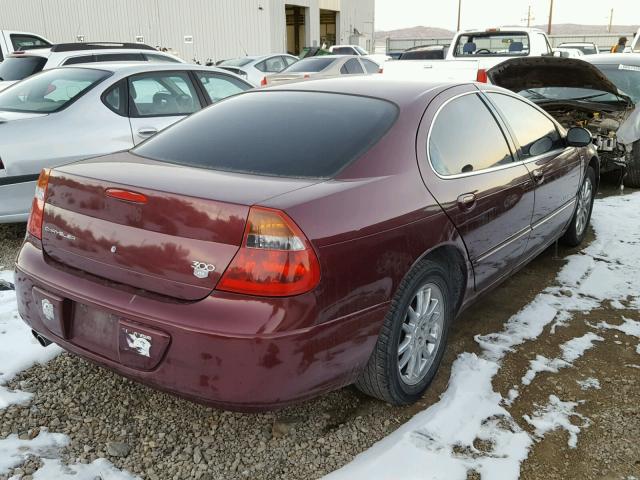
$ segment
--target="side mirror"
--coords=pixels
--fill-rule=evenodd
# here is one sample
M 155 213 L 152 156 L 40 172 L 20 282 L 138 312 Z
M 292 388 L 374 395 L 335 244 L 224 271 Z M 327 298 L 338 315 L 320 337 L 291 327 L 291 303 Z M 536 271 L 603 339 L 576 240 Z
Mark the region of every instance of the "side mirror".
M 575 147 L 584 147 L 590 144 L 592 141 L 591 133 L 587 129 L 580 127 L 573 127 L 568 130 L 566 138 L 567 145 Z

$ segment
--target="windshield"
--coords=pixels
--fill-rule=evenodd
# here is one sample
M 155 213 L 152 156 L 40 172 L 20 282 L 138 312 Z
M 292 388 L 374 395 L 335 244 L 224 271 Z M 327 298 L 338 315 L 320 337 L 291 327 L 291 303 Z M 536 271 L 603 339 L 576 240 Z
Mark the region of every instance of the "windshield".
M 6 58 L 0 65 L 0 81 L 18 81 L 30 76 L 42 70 L 47 60 L 46 58 L 38 56 L 30 56 L 27 55 L 23 56 Z
M 73 68 L 66 68 L 49 70 L 18 83 L 5 90 L 0 92 L 0 111 L 26 112 L 37 113 L 50 113 L 60 110 L 81 96 L 93 86 L 108 76 L 109 72 L 91 69 Z
M 392 126 L 397 116 L 397 106 L 382 99 L 330 93 L 285 91 L 260 91 L 231 97 L 185 119 L 151 138 L 132 151 L 137 155 L 161 161 L 207 169 L 272 176 L 303 178 L 331 178 L 349 163 L 371 148 Z
M 330 57 L 314 57 L 312 58 L 306 58 L 295 63 L 285 69 L 282 73 L 296 72 L 319 72 L 323 70 L 333 63 L 337 59 Z
M 454 50 L 454 56 L 508 56 L 525 56 L 529 54 L 529 38 L 527 34 L 522 32 L 476 32 L 465 34 L 458 37 Z
M 634 104 L 638 104 L 640 101 L 640 66 L 634 65 L 627 65 L 623 64 L 615 65 L 608 64 L 606 65 L 595 65 L 598 69 L 602 71 L 611 82 L 614 83 L 619 90 L 631 98 Z
M 250 63 L 253 59 L 245 57 L 241 57 L 243 58 L 232 59 L 223 61 L 218 64 L 218 66 L 240 67 L 244 66 Z

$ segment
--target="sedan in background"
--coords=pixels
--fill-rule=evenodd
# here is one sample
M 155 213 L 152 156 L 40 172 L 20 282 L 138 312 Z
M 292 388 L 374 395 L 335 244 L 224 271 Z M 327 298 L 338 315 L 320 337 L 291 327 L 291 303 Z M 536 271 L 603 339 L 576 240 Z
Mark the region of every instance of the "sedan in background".
M 599 49 L 597 45 L 591 42 L 563 42 L 556 47 L 563 48 L 578 49 L 585 55 L 592 55 L 600 53 Z
M 585 236 L 598 183 L 598 163 L 588 130 L 577 127 L 566 130 L 549 115 L 521 96 L 491 85 L 429 83 L 360 76 L 259 89 L 237 95 L 193 115 L 131 150 L 41 172 L 25 240 L 16 262 L 15 285 L 19 313 L 43 345 L 53 341 L 68 350 L 140 382 L 205 403 L 236 410 L 261 410 L 279 407 L 355 383 L 365 393 L 397 406 L 419 401 L 439 368 L 453 318 L 560 238 L 575 247 Z
M 233 59 L 223 61 L 217 64 L 218 67 L 232 72 L 240 76 L 248 81 L 255 86 L 259 86 L 266 73 L 267 74 L 278 73 L 298 61 L 297 57 L 287 54 L 279 54 L 276 55 L 249 56 Z
M 270 86 L 278 84 L 297 82 L 310 79 L 316 79 L 333 77 L 343 75 L 362 75 L 380 73 L 381 69 L 380 65 L 373 61 L 365 58 L 351 55 L 329 55 L 306 58 L 302 59 L 278 74 L 268 75 L 263 78 L 260 86 Z
M 225 70 L 185 64 L 100 64 L 52 69 L 33 76 L 0 92 L 0 223 L 27 221 L 36 180 L 41 169 L 131 148 L 161 130 L 192 113 L 223 98 L 253 88 L 249 83 Z

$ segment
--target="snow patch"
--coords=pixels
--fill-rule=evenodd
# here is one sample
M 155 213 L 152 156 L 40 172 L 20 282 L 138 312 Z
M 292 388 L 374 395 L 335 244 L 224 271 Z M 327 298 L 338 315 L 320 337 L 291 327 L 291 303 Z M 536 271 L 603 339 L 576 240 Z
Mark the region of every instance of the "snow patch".
M 589 377 L 583 380 L 577 380 L 578 385 L 581 387 L 581 390 L 597 389 L 601 389 L 600 383 L 598 379 L 591 377 Z
M 554 395 L 550 395 L 548 404 L 536 411 L 532 416 L 526 415 L 522 417 L 535 428 L 535 434 L 538 438 L 542 438 L 546 433 L 560 428 L 566 430 L 569 434 L 568 444 L 570 448 L 577 448 L 577 436 L 582 428 L 588 427 L 591 423 L 588 418 L 576 412 L 575 409 L 579 404 L 576 402 L 564 402 Z M 576 425 L 571 422 L 572 417 L 582 420 L 582 425 Z
M 520 429 L 503 405 L 508 405 L 518 397 L 518 388 L 511 389 L 506 400 L 493 390 L 491 381 L 499 369 L 503 357 L 524 342 L 537 338 L 550 323 L 552 331 L 570 320 L 572 310 L 588 313 L 606 301 L 616 307 L 640 308 L 637 286 L 640 282 L 640 257 L 636 254 L 640 239 L 640 211 L 637 207 L 640 193 L 596 200 L 591 222 L 597 238 L 579 254 L 570 256 L 556 278 L 558 285 L 545 289 L 528 305 L 507 321 L 502 332 L 476 336 L 476 342 L 483 348 L 480 356 L 462 352 L 453 365 L 448 388 L 436 403 L 417 415 L 393 433 L 358 456 L 349 464 L 325 478 L 333 480 L 370 480 L 396 478 L 407 480 L 466 480 L 468 471 L 474 470 L 484 478 L 511 480 L 519 478 L 520 463 L 526 458 L 533 440 L 527 433 Z M 575 412 L 578 402 L 564 402 L 552 394 L 548 404 L 525 418 L 536 430 L 535 437 L 540 438 L 553 429 L 562 428 L 569 432 L 569 446 L 576 447 L 578 433 L 590 423 L 588 419 Z M 571 364 L 601 337 L 587 335 L 565 343 L 562 361 Z M 540 364 L 549 368 L 558 367 L 560 363 L 540 357 Z M 472 442 L 476 439 L 488 441 L 489 448 L 477 449 Z M 572 417 L 583 421 L 580 426 L 571 424 Z
M 98 479 L 103 480 L 135 480 L 140 478 L 125 471 L 118 470 L 107 459 L 99 458 L 88 464 L 63 465 L 59 460 L 43 460 L 44 465 L 34 473 L 33 480 L 94 480 Z
M 58 456 L 59 449 L 69 444 L 69 438 L 65 435 L 57 433 L 51 433 L 43 428 L 35 438 L 28 440 L 20 440 L 17 435 L 13 434 L 4 439 L 0 439 L 0 474 L 7 474 L 9 470 L 18 466 L 23 463 L 31 455 L 43 458 L 54 458 Z

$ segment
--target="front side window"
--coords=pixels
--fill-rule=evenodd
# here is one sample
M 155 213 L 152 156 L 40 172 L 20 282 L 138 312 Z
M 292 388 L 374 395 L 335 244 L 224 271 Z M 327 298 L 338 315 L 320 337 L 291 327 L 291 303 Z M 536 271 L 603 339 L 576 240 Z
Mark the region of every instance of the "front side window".
M 129 77 L 129 91 L 133 116 L 147 117 L 152 116 L 175 116 L 191 114 L 201 108 L 195 88 L 187 74 L 183 72 L 155 72 Z
M 283 56 L 284 60 L 287 66 L 289 66 L 298 61 L 296 58 L 288 56 Z
M 245 83 L 235 78 L 210 72 L 196 72 L 197 77 L 202 84 L 212 102 L 216 102 L 222 99 L 250 89 L 251 87 Z
M 39 37 L 31 35 L 19 34 L 11 34 L 10 36 L 11 42 L 13 46 L 14 51 L 23 51 L 31 49 L 42 48 L 49 48 L 52 46 L 50 43 Z
M 506 140 L 503 133 L 489 109 L 477 94 L 469 94 L 454 99 L 444 106 L 434 121 L 427 147 L 430 161 L 435 171 L 440 175 L 447 176 L 481 171 L 490 168 L 511 163 L 513 159 Z
M 397 118 L 398 108 L 393 104 L 382 99 L 330 93 L 262 90 L 235 96 L 212 106 L 178 123 L 148 140 L 132 152 L 138 155 L 171 163 L 207 169 L 260 175 L 302 178 L 331 178 L 352 161 L 370 149 L 391 127 Z
M 454 56 L 458 57 L 493 56 L 525 56 L 529 54 L 529 38 L 527 34 L 520 32 L 480 32 L 460 35 L 457 40 L 454 50 Z
M 345 74 L 349 75 L 354 74 L 363 74 L 364 72 L 358 60 L 354 58 L 352 58 L 345 63 L 341 68 L 341 74 Z
M 27 79 L 5 90 L 0 93 L 0 110 L 20 112 L 49 113 L 60 110 L 79 98 L 91 88 L 108 76 L 109 72 L 93 69 L 71 68 L 49 70 Z
M 553 122 L 535 108 L 522 101 L 507 95 L 495 93 L 488 93 L 489 98 L 495 104 L 505 120 L 511 127 L 520 146 L 520 157 L 524 159 L 544 154 L 563 147 L 562 140 Z
M 26 56 L 19 56 L 6 58 L 0 65 L 0 81 L 16 81 L 24 79 L 42 70 L 47 61 L 45 57 L 25 55 Z

